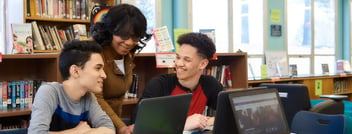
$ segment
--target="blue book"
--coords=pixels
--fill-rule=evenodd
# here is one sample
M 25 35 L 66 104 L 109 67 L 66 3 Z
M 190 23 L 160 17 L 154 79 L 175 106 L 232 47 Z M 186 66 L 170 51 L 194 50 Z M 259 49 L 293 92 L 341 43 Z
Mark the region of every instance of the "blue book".
M 24 86 L 25 82 L 24 81 L 20 81 L 19 84 L 20 87 L 19 92 L 20 107 L 21 109 L 25 108 L 25 100 L 24 102 L 25 98 L 25 91 Z
M 12 89 L 11 94 L 12 94 L 11 97 L 11 108 L 16 108 L 16 88 L 17 90 L 16 82 L 14 81 L 12 82 L 11 83 L 11 91 Z

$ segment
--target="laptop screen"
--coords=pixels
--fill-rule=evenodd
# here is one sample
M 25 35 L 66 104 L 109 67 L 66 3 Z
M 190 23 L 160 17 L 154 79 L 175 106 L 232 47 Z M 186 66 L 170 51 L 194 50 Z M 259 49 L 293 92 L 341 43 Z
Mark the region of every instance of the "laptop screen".
M 287 123 L 286 118 L 283 112 L 281 103 L 276 89 L 266 88 L 262 88 L 260 89 L 253 89 L 243 90 L 229 94 L 229 98 L 238 130 L 240 134 L 270 134 L 285 133 L 289 133 L 289 128 Z
M 183 132 L 184 126 L 192 97 L 191 92 L 186 94 L 176 95 L 170 96 L 166 96 L 150 98 L 145 98 L 140 101 L 138 105 L 136 120 L 134 126 L 134 130 L 133 134 L 179 134 Z

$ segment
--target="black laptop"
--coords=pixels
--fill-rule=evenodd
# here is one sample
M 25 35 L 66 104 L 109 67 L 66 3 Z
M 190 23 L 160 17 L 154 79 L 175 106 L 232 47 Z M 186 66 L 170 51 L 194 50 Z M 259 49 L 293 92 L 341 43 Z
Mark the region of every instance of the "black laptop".
M 233 92 L 228 95 L 231 105 L 236 127 L 239 134 L 290 134 L 289 128 L 282 106 L 280 98 L 276 89 L 272 88 L 259 88 L 257 89 L 250 89 L 240 90 Z
M 222 91 L 218 94 L 217 103 L 217 107 L 214 124 L 212 131 L 208 131 L 204 133 L 207 134 L 211 134 L 209 133 L 216 134 L 237 134 L 238 132 L 236 124 L 235 118 L 231 118 L 233 117 L 233 114 L 230 101 L 229 100 L 229 94 L 231 94 L 240 90 L 249 90 L 247 89 L 228 89 L 223 91 Z M 254 89 L 258 89 L 263 88 L 265 87 L 257 87 Z
M 136 117 L 134 129 L 133 134 L 182 134 L 190 105 L 192 97 L 192 93 L 187 94 L 168 96 L 149 98 L 145 98 L 140 101 L 138 105 L 138 109 Z

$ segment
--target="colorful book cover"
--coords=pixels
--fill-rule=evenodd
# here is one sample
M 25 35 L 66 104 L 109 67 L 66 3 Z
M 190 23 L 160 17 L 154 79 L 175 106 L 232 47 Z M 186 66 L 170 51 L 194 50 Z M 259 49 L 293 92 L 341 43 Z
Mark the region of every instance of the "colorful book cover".
M 13 37 L 13 42 L 12 46 L 13 54 L 22 53 L 32 53 L 33 51 L 33 45 L 32 32 L 32 28 L 30 23 L 27 23 L 23 24 L 11 24 L 12 31 Z

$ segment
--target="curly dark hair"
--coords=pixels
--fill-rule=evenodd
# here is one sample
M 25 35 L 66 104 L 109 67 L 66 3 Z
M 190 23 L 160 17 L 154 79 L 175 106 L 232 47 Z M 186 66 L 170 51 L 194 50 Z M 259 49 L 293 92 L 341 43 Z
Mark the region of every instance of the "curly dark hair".
M 196 48 L 198 52 L 199 55 L 210 60 L 213 56 L 216 51 L 216 49 L 215 45 L 211 39 L 206 35 L 205 34 L 192 32 L 193 33 L 187 33 L 182 35 L 178 38 L 177 43 L 181 46 L 184 44 L 188 44 Z
M 147 22 L 145 17 L 140 10 L 136 7 L 132 5 L 126 4 L 119 4 L 119 5 L 111 7 L 108 12 L 103 18 L 102 22 L 98 22 L 92 26 L 91 34 L 95 41 L 102 45 L 102 46 L 106 45 L 110 45 L 112 40 L 113 35 L 120 36 L 126 38 L 138 38 L 139 42 L 137 46 L 130 51 L 134 54 L 137 50 L 139 51 L 145 47 L 146 43 L 151 37 L 151 35 L 146 33 L 147 26 Z

